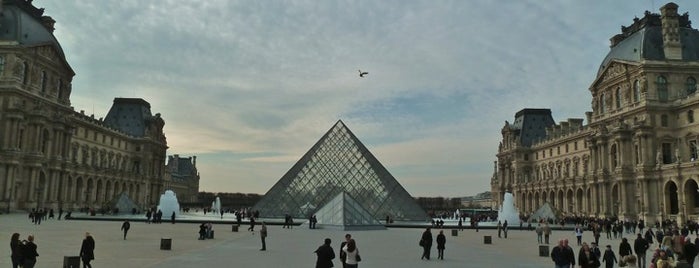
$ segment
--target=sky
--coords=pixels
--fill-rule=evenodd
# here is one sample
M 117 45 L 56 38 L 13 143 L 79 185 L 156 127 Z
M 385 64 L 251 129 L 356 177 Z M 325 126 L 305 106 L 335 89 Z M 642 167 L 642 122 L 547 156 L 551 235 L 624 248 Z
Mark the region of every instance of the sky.
M 56 21 L 55 34 L 76 74 L 72 82 L 71 103 L 75 110 L 105 117 L 115 97 L 142 98 L 151 103 L 151 111 L 163 115 L 169 155 L 197 156 L 197 167 L 201 175 L 200 191 L 217 192 L 266 193 L 337 121 L 341 119 L 413 197 L 461 197 L 489 191 L 504 120 L 513 121 L 515 113 L 524 108 L 550 108 L 557 122 L 583 117 L 591 109 L 589 88 L 609 48 L 609 39 L 647 10 L 657 13 L 666 2 L 643 0 L 558 0 L 554 1 L 526 0 L 477 1 L 473 0 L 299 1 L 166 0 L 74 1 L 37 0 L 33 3 Z M 699 16 L 699 0 L 678 0 L 679 12 Z M 370 74 L 360 79 L 359 69 Z

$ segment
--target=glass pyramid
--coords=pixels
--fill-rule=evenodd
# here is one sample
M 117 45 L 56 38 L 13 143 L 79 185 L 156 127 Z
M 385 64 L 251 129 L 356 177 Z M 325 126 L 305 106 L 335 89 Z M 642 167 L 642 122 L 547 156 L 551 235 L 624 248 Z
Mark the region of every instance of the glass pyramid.
M 376 219 L 354 199 L 349 196 L 346 192 L 342 192 L 332 199 L 324 206 L 318 210 L 315 214 L 318 220 L 317 224 L 322 228 L 326 228 L 346 230 L 355 230 L 359 229 L 363 230 L 372 229 L 386 229 L 385 225 L 381 223 Z
M 343 192 L 350 196 L 376 219 L 384 219 L 388 216 L 395 220 L 422 221 L 428 219 L 427 214 L 410 195 L 340 120 L 275 184 L 252 209 L 259 211 L 261 217 L 274 218 L 281 218 L 288 214 L 296 218 L 308 218 L 319 208 L 324 206 L 333 198 Z

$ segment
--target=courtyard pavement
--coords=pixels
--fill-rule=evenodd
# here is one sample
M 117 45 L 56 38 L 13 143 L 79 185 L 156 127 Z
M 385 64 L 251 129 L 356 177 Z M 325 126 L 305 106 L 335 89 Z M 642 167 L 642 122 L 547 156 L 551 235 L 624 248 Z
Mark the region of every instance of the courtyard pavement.
M 451 230 L 444 230 L 447 240 L 444 260 L 437 260 L 436 243 L 432 246 L 432 260 L 420 260 L 422 249 L 417 245 L 424 228 L 393 228 L 386 230 L 360 231 L 347 231 L 320 229 L 310 230 L 305 227 L 296 226 L 292 229 L 284 229 L 279 226 L 268 226 L 267 251 L 260 251 L 259 224 L 254 233 L 247 231 L 247 225 L 241 226 L 239 232 L 232 232 L 231 224 L 214 224 L 215 239 L 198 240 L 198 223 L 176 223 L 149 224 L 142 222 L 133 222 L 126 240 L 122 240 L 121 221 L 51 220 L 44 221 L 39 225 L 33 225 L 25 213 L 0 214 L 0 229 L 8 246 L 11 233 L 20 233 L 22 239 L 34 233 L 39 255 L 36 267 L 63 267 L 63 256 L 78 256 L 84 232 L 90 232 L 96 241 L 95 260 L 91 263 L 99 267 L 314 267 L 316 258 L 314 252 L 326 237 L 332 239 L 332 247 L 337 251 L 345 233 L 351 233 L 357 242 L 362 259 L 361 267 L 553 267 L 550 257 L 540 257 L 535 233 L 531 231 L 510 230 L 508 239 L 497 238 L 497 230 L 469 230 L 459 231 L 457 236 L 452 236 Z M 575 246 L 575 239 L 572 231 L 554 231 L 551 239 L 552 243 L 561 238 L 568 238 L 577 255 L 579 247 Z M 9 246 L 0 260 L 0 267 L 11 267 Z M 160 238 L 172 238 L 172 250 L 160 250 Z M 606 244 L 611 244 L 616 254 L 620 240 L 607 241 L 604 234 L 600 242 L 602 250 Z M 487 245 L 482 242 L 485 235 L 492 235 L 492 244 Z M 592 241 L 591 231 L 584 234 L 584 241 Z M 335 260 L 335 267 L 340 267 L 339 256 Z M 436 229 L 432 231 L 434 238 L 440 231 Z M 632 243 L 634 236 L 627 234 Z

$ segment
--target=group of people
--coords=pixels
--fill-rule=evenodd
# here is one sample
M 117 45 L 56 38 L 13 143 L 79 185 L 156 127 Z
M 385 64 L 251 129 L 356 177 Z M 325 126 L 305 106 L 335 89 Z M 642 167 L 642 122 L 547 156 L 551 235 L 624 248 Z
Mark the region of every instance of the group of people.
M 622 237 L 618 248 L 619 258 L 617 259 L 611 245 L 607 245 L 603 254 L 598 247 L 599 239 L 598 232 L 593 231 L 595 242 L 591 242 L 589 246 L 587 242 L 581 242 L 583 230 L 579 225 L 574 229 L 580 248 L 576 260 L 574 250 L 568 245 L 568 239 L 560 240 L 557 246 L 552 249 L 550 256 L 556 267 L 572 267 L 578 264 L 581 268 L 592 267 L 599 267 L 603 264 L 609 268 L 618 263 L 620 267 L 637 267 L 642 268 L 651 267 L 658 268 L 681 267 L 693 267 L 694 260 L 699 253 L 697 246 L 699 242 L 699 233 L 693 243 L 686 226 L 680 229 L 675 225 L 668 225 L 665 230 L 659 229 L 654 233 L 652 228 L 644 228 L 640 227 L 636 230 L 641 231 L 645 229 L 645 234 L 637 233 L 633 245 L 626 237 Z M 649 250 L 653 252 L 650 260 L 646 257 Z M 594 230 L 599 227 L 594 224 L 588 227 Z M 657 243 L 656 248 L 652 249 L 653 242 Z M 630 226 L 629 230 L 636 229 Z M 625 232 L 625 227 L 621 232 Z
M 428 227 L 423 233 L 419 241 L 419 246 L 423 248 L 423 253 L 421 259 L 430 260 L 431 254 L 431 248 L 433 243 L 433 239 L 431 231 L 431 228 Z M 444 252 L 446 240 L 446 236 L 443 234 L 443 230 L 440 230 L 438 235 L 436 239 L 438 254 L 438 259 L 444 260 Z
M 26 240 L 20 240 L 20 233 L 13 233 L 10 242 L 12 267 L 16 268 L 20 267 L 25 268 L 33 268 L 37 262 L 37 258 L 39 255 L 37 251 L 37 246 L 34 242 L 34 235 L 28 235 Z M 90 263 L 94 258 L 95 241 L 89 232 L 87 232 L 82 242 L 79 255 L 83 263 L 83 268 L 92 268 Z
M 352 237 L 351 234 L 346 234 L 345 239 L 340 245 L 339 255 L 341 262 L 343 268 L 357 268 L 361 258 L 356 242 Z M 325 238 L 323 244 L 314 253 L 317 255 L 316 268 L 325 268 L 334 267 L 333 261 L 336 256 L 335 252 L 331 245 L 332 242 L 330 238 Z
M 201 223 L 199 227 L 199 240 L 212 239 L 213 237 L 213 226 L 211 222 L 206 222 L 208 223 Z

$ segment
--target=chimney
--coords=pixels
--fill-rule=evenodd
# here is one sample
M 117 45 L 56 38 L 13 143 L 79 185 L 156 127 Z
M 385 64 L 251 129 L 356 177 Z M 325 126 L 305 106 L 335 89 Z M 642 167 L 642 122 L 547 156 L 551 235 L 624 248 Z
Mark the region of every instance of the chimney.
M 675 60 L 682 60 L 682 46 L 680 41 L 679 24 L 679 16 L 677 12 L 678 6 L 677 4 L 671 2 L 660 8 L 661 14 L 661 18 L 663 42 L 663 46 L 665 57 L 666 59 Z
M 588 126 L 592 121 L 592 115 L 593 113 L 589 111 L 587 112 L 585 112 L 587 122 Z
M 54 26 L 56 21 L 54 20 L 49 16 L 43 16 L 42 15 L 41 20 L 42 25 L 52 33 L 54 32 L 55 28 Z
M 193 156 L 193 165 L 195 169 L 196 167 L 196 156 Z

